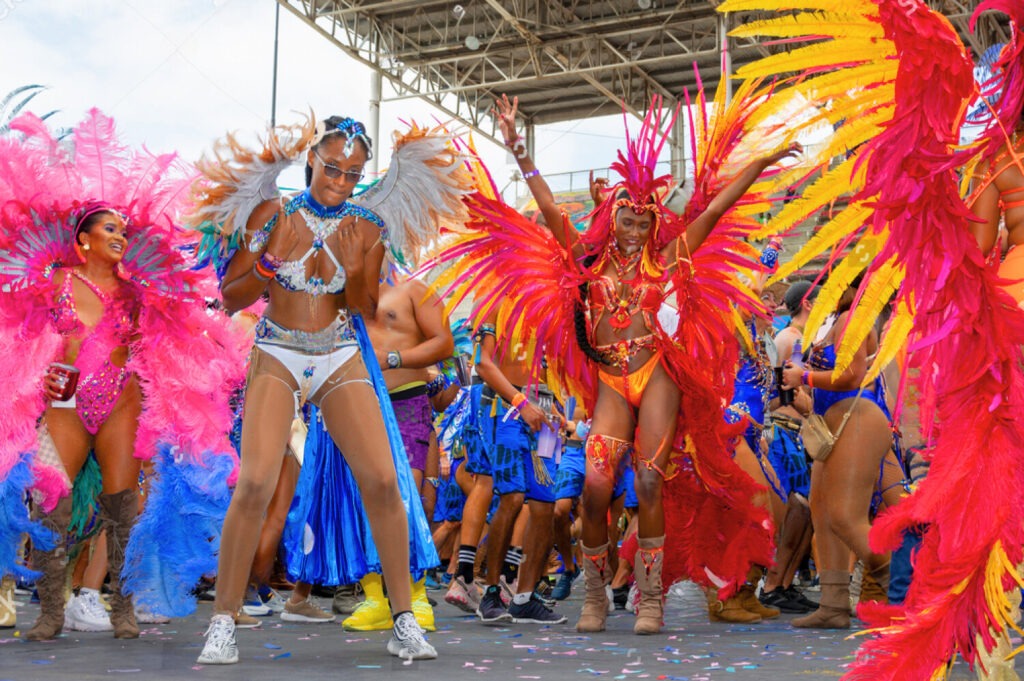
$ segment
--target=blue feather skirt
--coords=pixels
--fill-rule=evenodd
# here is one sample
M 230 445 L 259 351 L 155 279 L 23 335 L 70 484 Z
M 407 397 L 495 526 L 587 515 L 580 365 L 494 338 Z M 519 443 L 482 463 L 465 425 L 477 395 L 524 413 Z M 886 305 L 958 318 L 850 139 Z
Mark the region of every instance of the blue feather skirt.
M 370 572 L 381 572 L 380 560 L 356 481 L 341 452 L 323 425 L 318 407 L 311 407 L 303 464 L 284 532 L 283 540 L 288 573 L 292 579 L 315 584 L 333 585 L 354 583 Z M 409 523 L 410 572 L 415 575 L 437 566 L 440 562 L 414 480 L 382 374 L 375 362 L 366 362 L 367 367 L 385 423 L 402 500 Z M 363 358 L 375 356 L 361 317 L 354 314 L 353 321 Z
M 8 575 L 28 579 L 38 578 L 39 573 L 28 569 L 18 562 L 19 551 L 25 534 L 29 536 L 34 546 L 46 550 L 52 549 L 57 539 L 52 532 L 39 523 L 31 520 L 26 502 L 26 496 L 34 481 L 30 463 L 30 456 L 26 452 L 0 482 L 0 577 Z
M 125 591 L 133 595 L 135 602 L 153 612 L 172 617 L 186 617 L 196 610 L 192 591 L 202 576 L 216 572 L 222 525 L 232 493 L 226 483 L 234 467 L 233 457 L 226 453 L 208 453 L 202 461 L 177 460 L 176 448 L 161 443 L 154 460 L 155 468 L 144 510 L 132 530 L 126 551 L 125 566 L 122 576 Z

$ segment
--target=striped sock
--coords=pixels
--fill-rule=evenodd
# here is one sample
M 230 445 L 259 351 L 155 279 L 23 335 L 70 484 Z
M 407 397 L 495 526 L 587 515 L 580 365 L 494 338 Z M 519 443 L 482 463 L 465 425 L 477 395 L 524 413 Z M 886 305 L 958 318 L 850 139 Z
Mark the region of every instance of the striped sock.
M 518 547 L 510 547 L 507 551 L 502 571 L 507 583 L 510 584 L 517 578 L 519 567 L 522 561 L 523 553 L 522 548 Z
M 473 584 L 474 579 L 474 569 L 475 565 L 477 548 L 471 545 L 460 545 L 458 552 L 458 575 L 462 577 L 467 585 Z

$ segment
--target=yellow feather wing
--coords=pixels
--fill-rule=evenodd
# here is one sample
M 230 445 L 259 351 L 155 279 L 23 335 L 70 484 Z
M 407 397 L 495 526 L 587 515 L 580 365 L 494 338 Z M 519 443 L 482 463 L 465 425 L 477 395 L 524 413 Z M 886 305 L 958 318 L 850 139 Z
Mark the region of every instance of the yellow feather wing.
M 857 351 L 868 337 L 881 311 L 898 288 L 903 279 L 903 270 L 895 264 L 897 258 L 895 255 L 871 273 L 871 277 L 865 281 L 866 287 L 851 315 L 843 334 L 842 342 L 837 352 L 834 376 L 838 376 L 847 369 Z
M 804 347 L 808 347 L 826 318 L 837 309 L 840 298 L 857 276 L 869 266 L 884 243 L 885 235 L 873 234 L 864 234 L 849 255 L 832 270 L 828 280 L 819 293 L 809 316 L 804 335 Z

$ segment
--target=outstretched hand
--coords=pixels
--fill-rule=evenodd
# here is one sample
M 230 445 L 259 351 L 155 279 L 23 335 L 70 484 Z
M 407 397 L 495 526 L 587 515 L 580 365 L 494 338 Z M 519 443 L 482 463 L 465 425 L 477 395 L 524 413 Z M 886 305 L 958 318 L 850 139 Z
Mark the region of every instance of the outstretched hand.
M 498 126 L 507 145 L 516 141 L 518 137 L 515 126 L 515 121 L 518 110 L 518 97 L 514 97 L 511 103 L 506 94 L 502 94 L 501 99 L 495 99 L 495 105 L 492 109 L 492 114 L 497 118 Z
M 804 150 L 803 146 L 798 142 L 794 141 L 786 147 L 767 157 L 768 165 L 772 165 L 777 163 L 786 158 L 797 158 Z
M 608 179 L 604 177 L 595 178 L 593 170 L 590 170 L 589 177 L 589 188 L 591 197 L 595 203 L 595 207 L 600 206 L 604 199 L 604 195 L 608 189 Z

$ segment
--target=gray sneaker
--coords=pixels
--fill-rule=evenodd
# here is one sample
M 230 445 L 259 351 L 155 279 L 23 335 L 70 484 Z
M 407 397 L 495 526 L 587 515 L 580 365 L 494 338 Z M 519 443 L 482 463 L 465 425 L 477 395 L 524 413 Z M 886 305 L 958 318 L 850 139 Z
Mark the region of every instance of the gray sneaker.
M 206 632 L 206 639 L 204 647 L 197 660 L 198 664 L 236 664 L 239 659 L 237 645 L 235 639 L 235 627 L 233 619 L 230 615 L 214 615 Z
M 387 644 L 387 651 L 392 655 L 404 660 L 437 659 L 437 650 L 427 642 L 422 631 L 411 612 L 403 612 L 395 618 L 392 636 Z
M 356 584 L 340 585 L 335 592 L 331 607 L 333 611 L 338 614 L 351 615 L 364 599 L 362 595 L 360 586 L 357 582 Z

